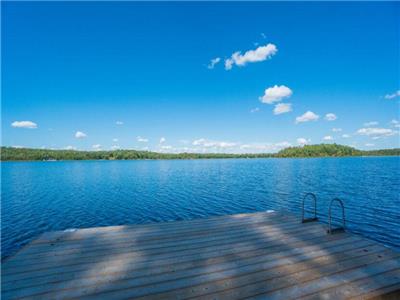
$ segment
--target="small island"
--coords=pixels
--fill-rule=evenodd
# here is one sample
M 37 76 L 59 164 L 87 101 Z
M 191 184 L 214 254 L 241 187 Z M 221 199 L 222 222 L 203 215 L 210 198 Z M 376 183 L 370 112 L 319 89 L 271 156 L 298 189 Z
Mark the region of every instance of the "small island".
M 308 145 L 296 147 L 288 147 L 276 153 L 255 153 L 241 154 L 219 153 L 163 153 L 147 151 L 129 150 L 95 151 L 61 150 L 38 149 L 28 148 L 1 147 L 1 161 L 43 161 L 66 160 L 127 160 L 150 159 L 204 159 L 227 158 L 296 158 L 319 157 L 340 157 L 363 156 L 400 156 L 400 148 L 376 150 L 372 150 L 366 151 L 347 146 L 336 144 L 320 144 L 316 145 Z

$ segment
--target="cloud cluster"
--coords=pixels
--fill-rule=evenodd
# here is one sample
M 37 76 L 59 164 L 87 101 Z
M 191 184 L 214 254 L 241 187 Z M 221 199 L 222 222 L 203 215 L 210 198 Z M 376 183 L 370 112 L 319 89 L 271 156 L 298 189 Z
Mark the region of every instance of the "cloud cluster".
M 312 141 L 309 139 L 303 138 L 299 138 L 298 137 L 297 142 L 300 146 L 303 146 L 310 143 Z
M 173 147 L 170 145 L 163 145 L 159 148 L 164 151 L 169 151 L 173 150 Z
M 366 128 L 362 128 L 357 131 L 357 134 L 360 135 L 369 136 L 373 138 L 374 139 L 396 135 L 395 134 L 398 132 L 389 128 L 380 128 L 372 127 L 368 127 Z
M 225 69 L 228 70 L 232 69 L 233 65 L 240 66 L 244 66 L 249 63 L 252 63 L 264 61 L 270 58 L 278 52 L 277 47 L 273 44 L 270 43 L 266 45 L 258 47 L 254 50 L 247 51 L 242 55 L 240 51 L 238 51 L 232 54 L 231 57 L 225 60 Z
M 374 126 L 378 125 L 378 122 L 376 121 L 369 121 L 371 122 L 367 122 L 363 124 L 363 125 L 367 127 Z
M 259 98 L 261 102 L 268 104 L 273 104 L 274 102 L 278 102 L 285 98 L 291 97 L 293 93 L 291 89 L 286 86 L 282 85 L 281 86 L 275 85 L 275 86 L 265 89 L 264 94 L 263 96 Z
M 261 110 L 257 107 L 255 108 L 250 110 L 251 113 L 259 112 Z
M 116 121 L 116 125 L 122 125 L 125 124 L 121 121 Z
M 307 111 L 302 115 L 298 117 L 296 117 L 296 124 L 306 122 L 313 121 L 317 121 L 319 119 L 319 115 L 316 114 L 311 111 Z
M 392 119 L 390 123 L 393 127 L 400 128 L 400 121 L 394 119 L 393 120 Z
M 332 128 L 332 131 L 335 132 L 340 132 L 343 130 L 340 128 Z
M 38 127 L 37 124 L 31 121 L 15 121 L 11 123 L 11 126 L 15 128 L 21 128 L 36 129 Z
M 75 138 L 80 139 L 86 138 L 87 136 L 84 132 L 78 131 L 75 133 Z
M 332 141 L 333 139 L 333 137 L 328 135 L 329 136 L 324 136 L 323 139 L 325 141 Z
M 246 152 L 259 152 L 278 151 L 288 147 L 292 146 L 291 143 L 290 143 L 286 141 L 282 141 L 284 142 L 272 143 L 258 143 L 244 144 L 240 145 L 240 149 L 245 151 Z
M 148 143 L 146 142 L 150 141 L 146 138 L 144 138 L 140 136 L 138 136 L 137 139 L 138 142 Z
M 199 146 L 207 148 L 229 148 L 234 147 L 237 145 L 236 143 L 220 141 L 213 141 L 202 138 L 200 139 L 194 140 L 192 143 L 193 146 Z
M 397 90 L 397 91 L 391 94 L 388 94 L 384 96 L 384 98 L 389 100 L 392 99 L 397 98 L 395 97 L 400 97 L 400 90 Z
M 263 103 L 270 104 L 274 104 L 275 102 L 279 102 L 284 99 L 287 98 L 291 97 L 293 93 L 291 89 L 289 87 L 282 85 L 279 86 L 277 85 L 273 86 L 266 89 L 265 88 L 264 95 L 258 98 Z M 275 105 L 273 112 L 276 116 L 277 115 L 285 113 L 292 111 L 292 108 L 291 103 L 279 103 Z
M 219 63 L 221 60 L 221 58 L 220 57 L 216 57 L 218 58 L 211 59 L 209 64 L 207 66 L 208 69 L 214 69 L 215 65 Z
M 163 137 L 161 137 L 159 143 L 160 144 L 162 144 L 166 142 L 166 139 Z
M 324 119 L 327 121 L 333 121 L 337 119 L 337 116 L 333 113 L 330 113 L 326 114 Z
M 292 111 L 292 108 L 290 103 L 278 103 L 280 104 L 276 104 L 274 109 L 273 112 L 276 115 L 289 112 Z

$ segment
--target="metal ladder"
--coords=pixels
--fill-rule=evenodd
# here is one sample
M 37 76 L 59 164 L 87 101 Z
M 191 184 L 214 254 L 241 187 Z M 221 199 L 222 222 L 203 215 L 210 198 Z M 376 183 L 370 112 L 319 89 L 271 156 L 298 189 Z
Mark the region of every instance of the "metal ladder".
M 329 226 L 327 232 L 329 234 L 333 234 L 343 232 L 345 231 L 345 214 L 343 201 L 338 198 L 334 198 L 331 202 L 329 208 Z M 331 213 L 332 209 L 332 205 L 334 202 L 338 202 L 340 204 L 342 211 L 342 227 L 332 228 L 332 217 Z
M 302 223 L 306 223 L 311 222 L 318 221 L 317 212 L 317 198 L 315 194 L 313 193 L 306 193 L 304 197 L 303 196 L 302 205 Z M 308 196 L 310 196 L 313 198 L 314 202 L 314 217 L 310 218 L 306 218 L 304 217 L 305 213 L 305 209 L 304 207 L 305 201 Z
M 330 203 L 328 214 L 329 220 L 327 232 L 329 234 L 333 234 L 343 232 L 345 231 L 345 224 L 346 222 L 345 217 L 344 206 L 343 201 L 338 198 L 334 198 Z M 302 202 L 302 223 L 306 223 L 311 222 L 318 221 L 317 212 L 317 198 L 315 194 L 309 192 L 304 195 Z M 332 228 L 332 206 L 334 202 L 338 202 L 340 204 L 342 211 L 342 226 L 336 228 Z M 311 197 L 314 201 L 314 217 L 306 218 L 305 217 L 305 200 L 309 197 Z

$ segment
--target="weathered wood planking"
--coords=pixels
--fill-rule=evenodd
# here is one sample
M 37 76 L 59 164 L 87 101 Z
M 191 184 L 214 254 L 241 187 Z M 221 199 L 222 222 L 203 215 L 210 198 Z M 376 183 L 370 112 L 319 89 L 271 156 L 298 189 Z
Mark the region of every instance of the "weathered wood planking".
M 389 296 L 393 299 L 400 298 L 400 254 L 377 243 L 356 235 L 345 233 L 327 236 L 325 226 L 317 222 L 302 224 L 293 215 L 265 212 L 261 213 L 233 215 L 188 221 L 181 221 L 144 225 L 103 227 L 46 233 L 3 263 L 2 268 L 2 299 L 133 299 L 291 299 L 295 298 L 314 299 L 369 299 Z

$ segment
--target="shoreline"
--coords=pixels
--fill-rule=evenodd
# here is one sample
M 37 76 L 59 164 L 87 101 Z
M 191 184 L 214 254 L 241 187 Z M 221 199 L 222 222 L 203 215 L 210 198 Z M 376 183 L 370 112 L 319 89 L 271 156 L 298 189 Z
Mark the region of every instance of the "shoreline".
M 352 155 L 354 156 L 348 155 L 350 156 L 315 156 L 295 157 L 297 156 L 289 157 L 219 157 L 187 158 L 149 158 L 127 159 L 71 159 L 49 160 L 0 160 L 0 163 L 9 162 L 46 162 L 50 163 L 54 162 L 89 161 L 164 161 L 162 160 L 169 161 L 196 160 L 245 160 L 252 159 L 250 160 L 257 159 L 304 159 L 327 158 L 367 158 L 372 157 L 370 158 L 383 157 L 400 157 L 400 155 Z

